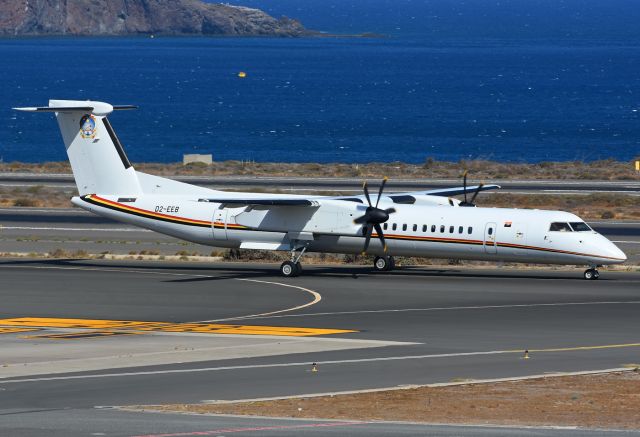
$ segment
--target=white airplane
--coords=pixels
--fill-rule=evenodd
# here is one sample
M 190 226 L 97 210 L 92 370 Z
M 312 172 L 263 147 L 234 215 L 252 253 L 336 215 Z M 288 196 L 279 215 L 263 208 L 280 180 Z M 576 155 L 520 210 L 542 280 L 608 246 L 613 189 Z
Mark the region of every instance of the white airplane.
M 50 100 L 47 107 L 14 108 L 21 111 L 55 113 L 65 145 L 79 193 L 70 200 L 73 204 L 98 215 L 197 243 L 218 247 L 290 251 L 291 259 L 282 263 L 279 270 L 286 277 L 298 276 L 302 272 L 300 260 L 305 252 L 366 253 L 375 255 L 374 270 L 389 271 L 394 268 L 394 256 L 401 256 L 590 266 L 584 273 L 584 279 L 598 279 L 598 266 L 625 262 L 626 256 L 616 245 L 592 229 L 574 214 L 557 211 L 475 207 L 474 201 L 480 191 L 500 188 L 496 185 L 465 186 L 456 188 L 389 194 L 384 193 L 385 177 L 376 196 L 371 197 L 365 181 L 363 196 L 317 196 L 227 192 L 200 187 L 135 171 L 127 157 L 107 117 L 114 110 L 136 109 L 132 106 L 113 106 L 107 103 L 91 101 Z M 463 194 L 465 201 L 448 197 Z M 470 201 L 466 200 L 467 193 L 474 193 Z

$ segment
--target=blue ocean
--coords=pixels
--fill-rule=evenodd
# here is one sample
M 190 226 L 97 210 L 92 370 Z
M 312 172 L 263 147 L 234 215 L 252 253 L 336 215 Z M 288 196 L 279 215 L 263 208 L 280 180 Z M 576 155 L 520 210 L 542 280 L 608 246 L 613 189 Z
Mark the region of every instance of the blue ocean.
M 399 161 L 421 163 L 430 157 L 437 160 L 488 159 L 509 162 L 606 159 L 629 160 L 640 155 L 640 44 L 637 3 L 621 1 L 613 17 L 592 6 L 598 2 L 506 2 L 507 10 L 497 2 L 466 2 L 435 2 L 364 0 L 321 1 L 317 0 L 271 2 L 252 0 L 241 3 L 267 9 L 271 14 L 298 17 L 309 27 L 339 33 L 377 32 L 385 37 L 362 38 L 344 37 L 287 39 L 184 37 L 78 38 L 32 38 L 0 39 L 0 158 L 4 161 L 43 162 L 67 159 L 53 115 L 13 112 L 10 107 L 46 105 L 48 99 L 88 99 L 138 105 L 140 110 L 112 114 L 110 118 L 132 161 L 170 162 L 180 161 L 185 153 L 213 153 L 214 159 L 295 162 L 344 162 Z M 563 10 L 552 11 L 553 5 L 565 5 Z

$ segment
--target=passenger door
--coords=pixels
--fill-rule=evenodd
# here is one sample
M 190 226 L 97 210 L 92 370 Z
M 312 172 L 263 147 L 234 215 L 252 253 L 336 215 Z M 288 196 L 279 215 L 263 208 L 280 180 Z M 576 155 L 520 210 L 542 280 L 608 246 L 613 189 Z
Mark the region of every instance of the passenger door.
M 485 228 L 484 237 L 484 247 L 486 253 L 493 254 L 497 253 L 496 237 L 497 229 L 496 223 L 491 222 L 486 224 Z

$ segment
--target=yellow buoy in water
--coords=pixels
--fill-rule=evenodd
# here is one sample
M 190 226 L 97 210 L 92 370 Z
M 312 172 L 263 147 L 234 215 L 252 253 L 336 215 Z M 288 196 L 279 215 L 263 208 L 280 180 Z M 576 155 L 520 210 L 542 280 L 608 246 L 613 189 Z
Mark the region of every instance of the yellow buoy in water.
M 247 76 L 246 72 L 242 71 L 241 71 L 238 73 L 238 77 L 241 78 L 245 78 Z

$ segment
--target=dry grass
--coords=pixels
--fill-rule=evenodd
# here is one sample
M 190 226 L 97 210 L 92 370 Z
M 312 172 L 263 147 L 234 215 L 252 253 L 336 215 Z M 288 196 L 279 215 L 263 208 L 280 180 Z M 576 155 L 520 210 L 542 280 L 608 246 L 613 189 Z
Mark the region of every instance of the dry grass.
M 535 164 L 515 163 L 506 163 L 478 160 L 451 162 L 437 161 L 427 158 L 423 164 L 411 164 L 400 162 L 382 163 L 349 164 L 333 163 L 329 164 L 309 163 L 264 163 L 248 161 L 229 161 L 215 162 L 210 166 L 195 164 L 184 166 L 180 163 L 139 163 L 135 165 L 137 170 L 162 176 L 190 175 L 207 176 L 234 175 L 259 176 L 334 177 L 357 177 L 380 178 L 385 175 L 394 178 L 459 178 L 464 169 L 468 169 L 475 179 L 494 180 L 498 179 L 565 180 L 640 180 L 640 174 L 634 170 L 633 161 L 625 162 L 610 160 L 590 162 L 575 161 L 567 162 L 544 162 Z M 0 163 L 0 172 L 53 173 L 71 173 L 68 162 L 53 162 L 34 164 L 14 162 L 15 163 Z
M 225 404 L 168 405 L 136 408 L 181 412 L 231 414 L 284 417 L 337 419 L 342 420 L 376 420 L 466 424 L 530 425 L 534 426 L 549 425 L 609 428 L 640 429 L 640 375 L 636 372 L 619 372 L 608 374 L 558 377 L 483 384 L 472 384 L 442 387 L 427 387 L 356 394 Z M 323 370 L 320 365 L 320 372 L 309 377 L 322 378 Z

